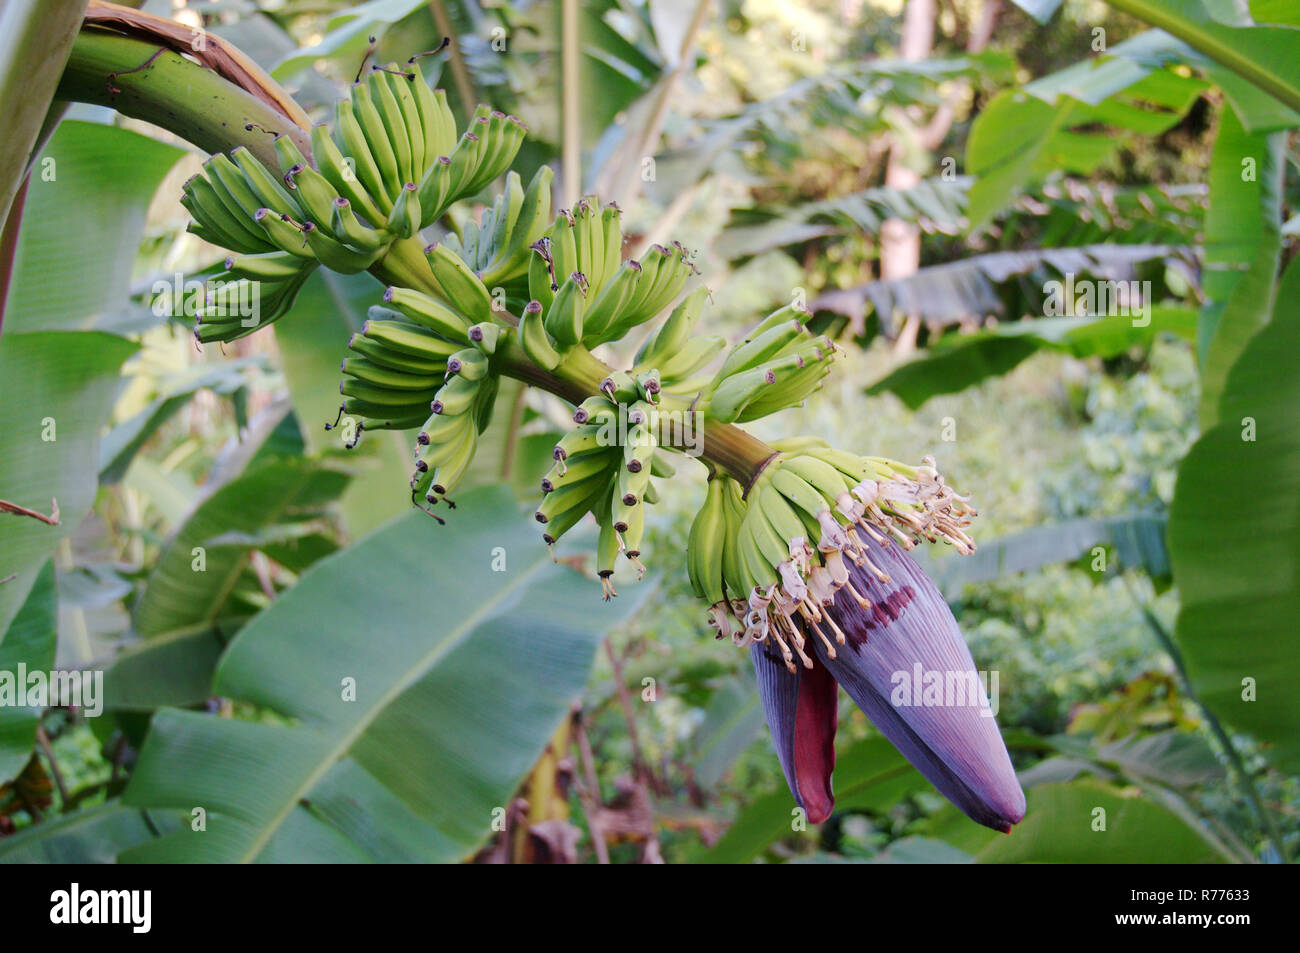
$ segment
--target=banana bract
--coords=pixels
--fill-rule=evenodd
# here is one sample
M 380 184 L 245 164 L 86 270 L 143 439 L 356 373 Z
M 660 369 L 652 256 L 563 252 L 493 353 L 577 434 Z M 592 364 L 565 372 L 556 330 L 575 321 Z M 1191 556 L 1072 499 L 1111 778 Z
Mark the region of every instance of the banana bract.
M 767 315 L 735 344 L 700 331 L 708 290 L 691 284 L 697 269 L 681 244 L 652 245 L 637 259 L 625 258 L 620 210 L 589 195 L 569 209 L 552 209 L 552 170 L 542 167 L 527 184 L 510 171 L 491 205 L 432 243 L 416 238 L 459 200 L 474 196 L 507 172 L 525 133 L 518 121 L 481 106 L 460 132 L 444 99 L 414 68 L 376 67 L 338 106 L 334 129 L 313 129 L 311 162 L 283 135 L 274 140 L 282 169 L 273 175 L 244 150 L 213 157 L 184 190 L 195 233 L 232 250 L 221 274 L 237 283 L 222 293 L 233 300 L 247 282 L 267 289 L 271 308 L 260 323 L 280 317 L 314 267 L 393 274 L 378 265 L 399 241 L 410 285 L 390 285 L 349 342 L 341 366 L 340 411 L 356 424 L 349 446 L 373 428 L 415 432 L 411 502 L 443 522 L 491 418 L 503 374 L 577 398 L 570 428 L 555 445 L 534 516 L 549 547 L 591 513 L 599 528 L 595 568 L 607 600 L 620 558 L 642 573 L 647 513 L 682 456 L 701 456 L 710 473 L 706 498 L 689 531 L 686 569 L 718 635 L 750 649 L 772 736 L 792 793 L 814 822 L 831 813 L 837 684 L 945 795 L 979 822 L 1005 831 L 1023 815 L 1024 800 L 982 690 L 969 696 L 986 710 L 944 703 L 905 706 L 892 693 L 897 674 L 921 667 L 974 678 L 973 664 L 943 598 L 907 553 L 920 540 L 947 542 L 966 554 L 975 547 L 967 531 L 975 511 L 926 458 L 919 466 L 841 451 L 809 437 L 763 445 L 734 427 L 800 404 L 820 389 L 839 352 L 834 342 L 809 330 L 807 314 L 792 304 Z M 200 340 L 228 340 L 253 330 L 246 321 L 206 307 L 196 332 Z M 647 325 L 631 367 L 609 369 L 590 352 Z

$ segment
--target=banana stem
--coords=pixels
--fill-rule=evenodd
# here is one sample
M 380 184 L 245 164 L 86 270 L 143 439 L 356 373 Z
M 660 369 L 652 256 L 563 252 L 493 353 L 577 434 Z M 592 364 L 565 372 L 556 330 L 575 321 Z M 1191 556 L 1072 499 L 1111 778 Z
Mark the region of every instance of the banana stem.
M 497 351 L 496 364 L 502 374 L 543 389 L 577 405 L 587 398 L 601 394 L 600 385 L 614 370 L 581 346 L 573 348 L 554 371 L 548 371 L 532 362 L 515 338 L 508 338 Z M 772 447 L 736 426 L 711 420 L 706 417 L 700 426 L 703 439 L 699 449 L 701 458 L 724 470 L 748 489 L 766 465 L 778 453 Z M 661 412 L 686 414 L 693 413 L 692 402 L 686 398 L 664 392 L 660 404 Z M 693 449 L 684 445 L 667 444 L 678 450 Z
M 280 169 L 270 133 L 279 132 L 291 136 L 305 156 L 311 157 L 311 146 L 306 132 L 278 111 L 216 73 L 157 44 L 85 26 L 77 37 L 55 98 L 110 107 L 127 116 L 159 125 L 210 153 L 228 151 L 242 145 L 272 170 Z

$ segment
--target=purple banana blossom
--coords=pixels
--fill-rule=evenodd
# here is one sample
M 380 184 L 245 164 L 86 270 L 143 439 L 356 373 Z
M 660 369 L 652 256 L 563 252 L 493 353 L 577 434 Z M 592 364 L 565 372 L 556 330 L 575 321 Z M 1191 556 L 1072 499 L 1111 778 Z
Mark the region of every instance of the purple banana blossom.
M 823 639 L 808 637 L 815 665 L 791 672 L 769 639 L 750 647 L 767 722 L 790 790 L 812 823 L 824 822 L 835 806 L 830 777 L 834 764 L 833 740 L 837 725 L 837 683 L 843 687 L 872 722 L 935 787 L 976 822 L 1007 833 L 1025 814 L 1025 799 L 967 648 L 944 598 L 915 561 L 897 544 L 882 545 L 870 537 L 863 541 L 869 561 L 890 581 L 884 582 L 868 569 L 849 562 L 850 584 L 836 591 L 833 603 L 822 609 L 844 633 L 845 642 L 829 651 Z M 924 672 L 925 692 L 912 693 L 911 686 Z

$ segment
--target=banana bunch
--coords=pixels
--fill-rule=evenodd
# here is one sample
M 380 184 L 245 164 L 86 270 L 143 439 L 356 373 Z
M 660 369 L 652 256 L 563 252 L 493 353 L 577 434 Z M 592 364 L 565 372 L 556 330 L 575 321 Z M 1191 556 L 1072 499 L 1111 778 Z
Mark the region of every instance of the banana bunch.
M 602 394 L 585 400 L 574 413 L 575 427 L 565 434 L 553 449 L 554 464 L 542 480 L 543 497 L 535 516 L 544 526 L 543 540 L 550 548 L 589 512 L 594 514 L 600 530 L 597 546 L 597 570 L 605 600 L 617 595 L 611 580 L 620 554 L 637 567 L 638 578 L 647 571 L 640 560 L 647 508 L 659 499 L 652 477 L 670 478 L 676 472 L 659 447 L 657 418 L 648 395 L 656 392 L 649 377 L 641 382 L 610 379 Z
M 828 337 L 811 334 L 799 319 L 808 315 L 793 306 L 787 306 L 771 314 L 727 354 L 721 366 L 704 390 L 704 407 L 712 418 L 724 423 L 751 421 L 800 403 L 821 387 L 836 353 L 836 346 Z
M 838 350 L 832 341 L 807 329 L 805 312 L 790 305 L 769 315 L 728 352 L 724 337 L 698 333 L 708 289 L 684 290 L 696 269 L 682 244 L 654 245 L 638 260 L 624 260 L 621 210 L 589 196 L 554 214 L 551 170 L 543 167 L 527 185 L 511 171 L 501 192 L 477 219 L 449 215 L 449 235 L 425 247 L 418 288 L 391 286 L 351 340 L 341 366 L 340 413 L 359 418 L 351 447 L 366 429 L 416 430 L 411 501 L 442 522 L 433 507 L 451 502 L 490 423 L 503 371 L 530 382 L 549 374 L 586 392 L 552 454 L 535 515 L 549 548 L 590 513 L 598 526 L 596 569 L 606 600 L 616 595 L 612 579 L 621 557 L 645 574 L 641 558 L 648 508 L 659 500 L 655 480 L 674 476 L 670 455 L 688 450 L 663 410 L 716 426 L 752 421 L 800 403 L 821 387 Z M 319 264 L 343 273 L 363 271 L 508 170 L 526 133 L 519 121 L 481 105 L 459 133 L 443 92 L 428 88 L 412 62 L 373 67 L 338 105 L 333 129 L 314 127 L 310 160 L 290 136 L 274 136 L 280 174 L 269 172 L 245 149 L 211 157 L 183 191 L 195 234 L 232 251 L 217 276 L 227 282 L 208 300 L 196 332 L 201 340 L 229 340 L 251 331 L 237 303 L 250 286 L 269 289 L 261 324 L 287 311 L 303 281 Z M 943 540 L 968 553 L 974 545 L 965 531 L 976 511 L 946 484 L 929 457 L 919 466 L 836 451 L 818 439 L 773 442 L 774 453 L 746 486 L 711 462 L 706 498 L 689 529 L 687 567 L 693 590 L 709 604 L 709 625 L 738 644 L 773 644 L 791 670 L 813 664 L 806 642 L 818 638 L 832 659 L 846 637 L 826 609 L 841 591 L 876 613 L 897 610 L 872 606 L 850 581 L 850 563 L 887 582 L 866 546 Z M 674 309 L 643 341 L 630 367 L 592 381 L 593 346 L 615 342 L 675 304 Z
M 535 254 L 527 265 L 528 293 L 541 309 L 538 313 L 552 348 L 561 354 L 579 344 L 589 347 L 618 340 L 635 327 L 655 317 L 678 296 L 695 270 L 684 247 L 674 242 L 671 247 L 655 245 L 639 260 L 622 260 L 623 237 L 618 206 L 611 204 L 602 208 L 593 196 L 579 201 L 572 210 L 561 210 L 550 228 L 530 245 Z
M 263 307 L 256 323 L 217 320 L 201 322 L 199 340 L 232 340 L 284 315 L 309 272 L 319 265 L 347 274 L 366 270 L 382 258 L 395 240 L 411 238 L 441 216 L 455 201 L 478 193 L 511 165 L 526 132 L 519 120 L 480 105 L 460 137 L 443 91 L 429 88 L 412 59 L 404 70 L 395 64 L 373 67 L 337 105 L 333 136 L 324 124 L 312 128 L 312 159 L 305 156 L 292 136 L 273 134 L 281 174 L 275 176 L 244 147 L 210 157 L 200 173 L 184 184 L 182 203 L 194 219 L 189 231 L 240 254 L 215 278 L 230 282 L 249 281 L 268 286 L 269 307 Z M 494 218 L 492 236 L 500 232 L 500 251 L 507 252 L 510 239 L 522 242 L 527 229 L 517 235 L 508 212 L 499 230 Z M 545 192 L 545 205 L 532 231 L 550 218 L 548 177 L 532 191 L 536 206 Z M 527 259 L 526 242 L 499 263 L 521 274 Z M 521 211 L 526 201 L 512 199 L 507 207 Z
M 374 305 L 368 311 L 368 319 L 348 343 L 349 354 L 342 362 L 340 392 L 343 396 L 339 417 L 345 414 L 360 418 L 352 446 L 366 429 L 409 429 L 420 426 L 428 418 L 431 404 L 448 371 L 448 361 L 469 343 L 467 327 L 463 342 L 443 336 L 427 324 L 410 318 L 404 312 Z
M 282 251 L 229 255 L 224 262 L 224 268 L 214 271 L 209 278 L 203 307 L 196 316 L 195 338 L 201 343 L 233 340 L 277 319 L 287 313 L 302 286 L 317 266 L 314 262 L 303 263 L 301 259 Z
M 525 190 L 518 175 L 513 172 L 508 173 L 503 193 L 483 213 L 479 222 L 468 221 L 460 236 L 450 235 L 443 241 L 475 272 L 487 288 L 505 287 L 508 299 L 523 297 L 526 302 L 528 269 L 532 253 L 529 246 L 539 239 L 552 222 L 551 197 L 554 174 L 548 166 L 542 166 Z
M 716 473 L 710 480 L 705 502 L 690 529 L 687 570 L 696 594 L 710 603 L 709 622 L 719 637 L 730 636 L 738 646 L 771 639 L 792 672 L 798 662 L 811 668 L 805 633 L 816 634 L 832 659 L 846 638 L 830 614 L 823 611 L 843 588 L 867 611 L 872 604 L 851 586 L 846 558 L 888 584 L 889 577 L 870 561 L 861 533 L 883 546 L 893 542 L 910 549 L 918 539 L 946 540 L 967 554 L 975 547 L 965 530 L 975 513 L 966 499 L 947 486 L 929 457 L 918 468 L 880 457 L 863 457 L 830 448 L 819 440 L 779 442 L 780 453 L 766 465 L 746 494 L 734 480 Z
M 710 363 L 726 347 L 725 337 L 714 335 L 696 336 L 694 332 L 710 291 L 701 285 L 688 295 L 670 314 L 656 332 L 648 337 L 635 356 L 633 374 L 657 371 L 662 387 L 684 393 L 694 393 L 708 381 L 695 377 L 698 371 Z
M 442 519 L 427 508 L 443 500 L 451 508 L 456 507 L 451 497 L 473 461 L 479 437 L 490 423 L 499 385 L 499 377 L 492 372 L 491 361 L 499 337 L 480 333 L 472 337 L 470 346 L 460 349 L 447 358 L 445 378 L 429 405 L 429 413 L 416 438 L 415 469 L 410 481 L 413 503 L 423 496 L 428 512 L 442 523 Z

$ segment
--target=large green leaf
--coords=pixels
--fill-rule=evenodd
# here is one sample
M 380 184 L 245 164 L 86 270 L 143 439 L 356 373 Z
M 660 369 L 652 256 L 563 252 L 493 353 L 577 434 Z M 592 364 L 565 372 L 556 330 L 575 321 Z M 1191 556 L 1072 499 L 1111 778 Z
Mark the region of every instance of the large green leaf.
M 1025 819 L 1008 835 L 994 837 L 976 856 L 976 863 L 1221 863 L 1235 859 L 1221 852 L 1205 834 L 1165 807 L 1130 792 L 1087 780 L 1064 784 L 1049 784 L 1028 790 Z
M 1079 357 L 1120 355 L 1135 346 L 1147 346 L 1158 333 L 1165 332 L 1190 340 L 1196 336 L 1196 313 L 1184 308 L 1156 306 L 1145 318 L 1111 317 L 1059 317 L 1000 324 L 992 328 L 969 334 L 951 334 L 941 339 L 918 358 L 895 369 L 866 389 L 867 394 L 892 392 L 914 410 L 935 395 L 960 391 L 989 377 L 1004 374 L 1039 350 L 1049 349 Z
M 177 148 L 121 128 L 86 122 L 63 121 L 33 169 L 16 253 L 13 280 L 5 313 L 4 330 L 100 329 L 114 330 L 155 324 L 162 320 L 129 301 L 130 283 L 150 201 L 165 175 L 184 153 Z
M 584 686 L 601 632 L 623 621 L 636 605 L 627 597 L 602 605 L 594 582 L 554 563 L 506 489 L 467 493 L 445 527 L 414 511 L 315 566 L 241 632 L 222 659 L 214 686 L 217 693 L 266 708 L 292 723 L 252 723 L 166 709 L 157 715 L 124 800 L 132 805 L 207 811 L 206 832 L 182 831 L 129 852 L 125 860 L 457 860 L 487 837 L 495 809 L 504 805 Z
M 1182 602 L 1175 633 L 1192 680 L 1202 701 L 1230 726 L 1251 732 L 1272 747 L 1272 759 L 1282 771 L 1300 771 L 1300 658 L 1290 637 L 1300 616 L 1300 385 L 1294 362 L 1300 350 L 1300 264 L 1291 263 L 1280 286 L 1272 321 L 1250 341 L 1227 375 L 1216 425 L 1201 436 L 1180 466 L 1169 523 L 1171 562 Z
M 1300 7 L 1291 0 L 1250 0 L 1250 11 L 1253 18 L 1257 23 L 1266 24 L 1282 24 L 1294 26 L 1300 26 Z
M 311 66 L 319 59 L 350 56 L 359 62 L 367 46 L 368 37 L 398 22 L 425 4 L 423 0 L 371 0 L 371 2 L 355 5 L 342 5 L 343 9 L 327 21 L 324 36 L 311 46 L 294 52 L 277 63 L 271 72 L 274 78 L 284 80 Z
M 1210 168 L 1210 200 L 1206 218 L 1204 288 L 1207 301 L 1201 313 L 1198 335 L 1202 365 L 1200 420 L 1203 428 L 1212 427 L 1226 376 L 1248 342 L 1267 321 L 1273 305 L 1281 247 L 1281 198 L 1285 161 L 1285 133 L 1247 134 L 1232 109 L 1224 108 Z
M 0 839 L 0 864 L 112 864 L 119 852 L 153 838 L 159 830 L 170 830 L 176 827 L 176 820 L 168 815 L 146 816 L 146 812 L 125 807 L 113 800 L 97 806 L 71 813 L 30 827 L 11 836 Z
M 0 127 L 5 133 L 5 148 L 0 151 L 0 226 L 4 223 L 47 115 L 60 74 L 70 52 L 87 5 L 87 0 L 7 0 L 0 8 Z
M 89 510 L 95 496 L 99 430 L 112 405 L 120 367 L 137 346 L 117 336 L 98 332 L 49 332 L 15 333 L 7 324 L 0 338 L 0 407 L 4 407 L 7 438 L 0 460 L 0 499 L 49 515 L 52 498 L 57 499 L 62 518 L 58 527 L 28 517 L 0 513 L 0 581 L 16 573 L 18 577 L 0 584 L 0 629 L 7 627 L 32 585 L 38 569 L 60 541 L 71 533 Z
M 212 675 L 219 655 L 236 630 L 254 613 L 254 603 L 241 597 L 241 585 L 260 594 L 260 585 L 250 578 L 247 567 L 251 552 L 256 548 L 297 572 L 335 547 L 318 533 L 320 521 L 348 484 L 348 476 L 317 461 L 271 457 L 253 463 L 243 475 L 220 482 L 223 460 L 219 459 L 211 479 L 222 484 L 189 513 L 165 547 L 134 609 L 134 630 L 145 638 L 119 654 L 105 673 L 106 704 L 109 708 L 148 711 L 164 706 L 196 706 L 211 696 Z M 258 442 L 250 432 L 247 442 Z
M 1300 110 L 1300 30 L 1293 26 L 1249 25 L 1249 16 L 1237 16 L 1242 5 L 1214 5 L 1212 9 L 1233 11 L 1235 23 L 1228 23 L 1214 17 L 1203 0 L 1108 0 L 1111 6 L 1137 17 L 1172 34 L 1208 57 L 1218 62 L 1295 110 Z
M 128 647 L 113 659 L 104 676 L 105 707 L 118 711 L 135 711 L 148 712 L 165 706 L 188 707 L 200 704 L 212 696 L 212 676 L 221 653 L 229 637 L 216 626 L 205 626 L 196 630 L 180 630 L 136 643 Z
M 52 562 L 47 562 L 39 574 L 22 607 L 0 639 L 0 673 L 8 673 L 17 679 L 19 664 L 24 665 L 27 671 L 50 671 L 54 664 L 57 639 L 57 596 Z M 0 704 L 0 784 L 9 781 L 21 771 L 31 755 L 39 714 L 35 709 Z
M 200 504 L 165 547 L 134 609 L 134 629 L 147 638 L 206 630 L 216 623 L 245 566 L 250 552 L 265 540 L 279 540 L 293 534 L 296 528 L 321 520 L 325 507 L 338 498 L 348 482 L 348 475 L 315 461 L 273 459 L 228 482 Z
M 1212 82 L 1219 86 L 1232 103 L 1247 129 L 1254 132 L 1275 130 L 1300 124 L 1300 115 L 1227 68 L 1161 30 L 1148 30 L 1111 47 L 1102 56 L 1081 61 L 1026 85 L 1025 91 L 1049 104 L 1056 104 L 1061 96 L 1095 105 L 1131 86 L 1140 79 L 1170 66 L 1185 64 L 1200 70 Z
M 1007 90 L 995 97 L 980 114 L 972 128 L 966 150 L 966 171 L 979 177 L 969 195 L 969 216 L 973 228 L 984 225 L 1019 193 L 1053 173 L 1064 171 L 1087 176 L 1108 160 L 1126 139 L 1114 129 L 1147 137 L 1157 135 L 1176 125 L 1204 89 L 1204 81 L 1163 70 L 1121 71 L 1121 79 L 1102 88 L 1115 90 L 1098 102 L 1082 101 L 1060 90 L 1056 102 L 1049 102 L 1026 90 Z M 1091 84 L 1079 93 L 1088 97 L 1098 88 Z
M 1036 784 L 1034 777 L 1039 770 L 1055 761 L 1070 759 L 1088 764 L 1088 770 L 1107 769 L 1120 772 L 1127 778 L 1141 782 L 1153 782 L 1173 788 L 1184 789 L 1224 778 L 1224 769 L 1204 735 L 1175 729 L 1168 729 L 1150 734 L 1133 734 L 1099 746 L 1090 739 L 1064 735 L 1049 739 L 1053 746 L 1062 753 L 1062 757 L 1042 761 L 1022 774 L 1021 779 L 1026 786 Z
M 483 486 L 504 481 L 509 470 L 509 481 L 522 501 L 536 500 L 541 479 L 553 464 L 553 448 L 563 434 L 517 401 L 525 399 L 528 385 L 508 378 L 502 378 L 489 428 L 479 438 L 474 460 L 466 474 L 464 484 L 469 487 Z M 519 436 L 524 424 L 528 425 L 528 433 Z

